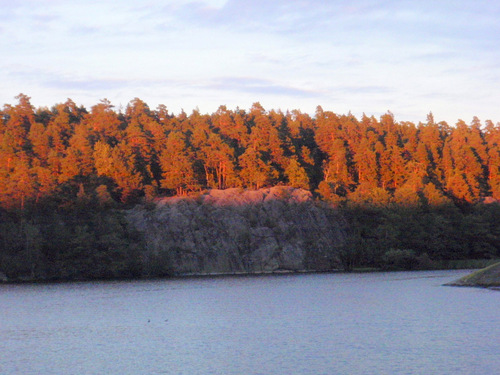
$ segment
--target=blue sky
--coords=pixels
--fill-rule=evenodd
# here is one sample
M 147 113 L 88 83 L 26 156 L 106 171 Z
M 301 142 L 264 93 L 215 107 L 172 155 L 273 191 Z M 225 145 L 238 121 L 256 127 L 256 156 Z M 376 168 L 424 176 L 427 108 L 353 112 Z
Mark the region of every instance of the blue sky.
M 359 117 L 363 114 L 379 116 L 390 109 L 398 121 L 424 121 L 431 110 L 436 120 L 455 124 L 458 118 L 470 123 L 473 116 L 500 122 L 500 2 L 487 0 L 455 1 L 396 1 L 260 0 L 136 1 L 92 0 L 52 1 L 30 0 L 22 1 L 0 0 L 0 83 L 0 105 L 17 103 L 15 97 L 19 92 L 30 96 L 35 106 L 52 106 L 69 98 L 89 108 L 106 97 L 118 108 L 138 96 L 153 108 L 164 103 L 171 112 L 178 114 L 182 108 L 189 114 L 197 106 L 202 113 L 211 113 L 221 106 L 248 109 L 257 100 L 267 109 L 296 109 L 313 114 L 317 105 L 340 114 L 350 112 Z

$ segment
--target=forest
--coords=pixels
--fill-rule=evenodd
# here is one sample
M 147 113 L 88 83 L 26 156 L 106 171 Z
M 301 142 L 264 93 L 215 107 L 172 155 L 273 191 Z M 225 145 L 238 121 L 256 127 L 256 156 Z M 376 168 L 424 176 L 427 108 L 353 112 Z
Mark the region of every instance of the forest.
M 152 110 L 141 99 L 135 98 L 123 109 L 116 110 L 108 100 L 102 100 L 88 110 L 69 99 L 50 108 L 32 106 L 28 96 L 19 94 L 15 105 L 5 104 L 0 111 L 0 271 L 6 275 L 40 278 L 132 277 L 144 274 L 141 235 L 127 225 L 123 211 L 137 204 L 148 205 L 165 196 L 194 196 L 210 189 L 261 189 L 279 185 L 309 190 L 319 206 L 342 212 L 348 223 L 349 261 L 343 263 L 345 267 L 387 264 L 401 258 L 441 260 L 493 258 L 500 256 L 500 125 L 488 120 L 483 123 L 475 116 L 469 124 L 459 119 L 454 125 L 436 121 L 430 112 L 425 123 L 397 121 L 389 111 L 378 119 L 364 115 L 359 119 L 351 114 L 339 114 L 317 107 L 314 117 L 300 111 L 266 110 L 257 102 L 249 110 L 220 108 L 210 115 L 198 112 L 171 114 L 163 104 Z

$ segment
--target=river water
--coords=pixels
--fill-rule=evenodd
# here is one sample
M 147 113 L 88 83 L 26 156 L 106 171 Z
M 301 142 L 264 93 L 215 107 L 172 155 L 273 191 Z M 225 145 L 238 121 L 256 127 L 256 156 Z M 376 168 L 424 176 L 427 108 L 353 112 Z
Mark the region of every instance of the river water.
M 500 292 L 486 289 L 447 287 L 441 285 L 464 275 L 469 271 L 432 271 L 358 274 L 310 274 L 271 276 L 196 278 L 145 281 L 96 282 L 31 285 L 0 285 L 0 374 L 320 374 L 500 374 Z

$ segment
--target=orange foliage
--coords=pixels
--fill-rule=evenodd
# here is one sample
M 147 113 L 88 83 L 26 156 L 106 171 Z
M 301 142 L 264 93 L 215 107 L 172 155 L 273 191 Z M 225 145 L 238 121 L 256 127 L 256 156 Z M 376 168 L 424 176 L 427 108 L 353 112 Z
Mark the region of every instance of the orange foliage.
M 373 204 L 385 204 L 391 202 L 433 205 L 440 202 L 475 203 L 489 196 L 500 200 L 500 126 L 488 120 L 484 125 L 475 117 L 470 125 L 461 120 L 453 127 L 443 122 L 436 123 L 432 115 L 428 115 L 426 123 L 397 122 L 390 112 L 379 118 L 364 116 L 359 121 L 352 114 L 340 115 L 318 108 L 313 118 L 296 110 L 284 114 L 279 111 L 267 111 L 257 102 L 248 112 L 240 109 L 233 111 L 223 106 L 209 116 L 195 111 L 189 116 L 183 112 L 178 115 L 169 114 L 163 104 L 154 111 L 138 98 L 130 102 L 124 113 L 115 111 L 110 102 L 105 99 L 88 111 L 70 100 L 52 107 L 35 109 L 30 103 L 30 97 L 20 94 L 16 105 L 5 105 L 0 112 L 0 206 L 22 208 L 43 199 L 71 200 L 83 194 L 106 204 L 112 198 L 128 202 L 145 195 L 184 193 L 205 188 L 260 187 L 282 184 L 311 189 L 330 202 L 342 202 L 346 199 Z

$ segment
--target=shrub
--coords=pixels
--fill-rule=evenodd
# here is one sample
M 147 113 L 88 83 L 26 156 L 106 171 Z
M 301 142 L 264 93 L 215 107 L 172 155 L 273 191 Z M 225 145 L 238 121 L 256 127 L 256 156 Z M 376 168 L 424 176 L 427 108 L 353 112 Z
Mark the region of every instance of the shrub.
M 383 265 L 381 266 L 385 269 L 398 270 L 411 270 L 416 269 L 419 263 L 418 259 L 413 250 L 403 249 L 392 249 L 386 252 L 385 252 L 382 258 Z

